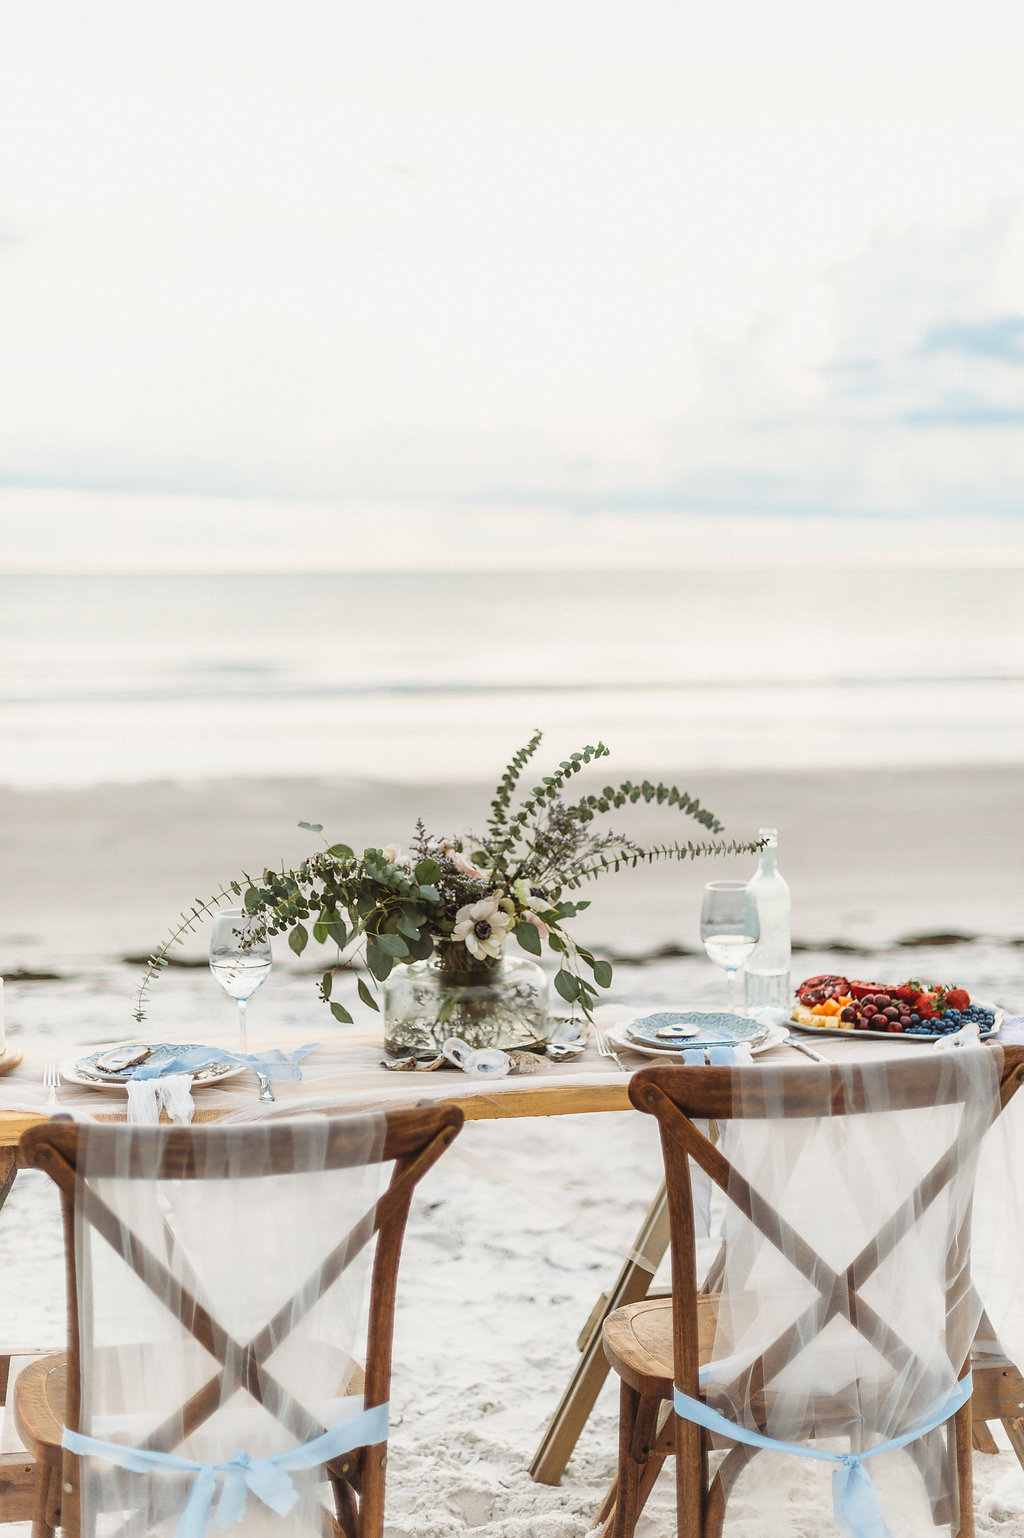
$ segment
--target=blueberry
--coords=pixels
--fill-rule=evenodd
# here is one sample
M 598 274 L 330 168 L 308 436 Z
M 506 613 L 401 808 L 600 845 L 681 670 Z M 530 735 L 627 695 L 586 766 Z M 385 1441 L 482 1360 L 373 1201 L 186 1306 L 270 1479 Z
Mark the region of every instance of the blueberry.
M 910 1018 L 912 1023 L 916 1025 L 920 1023 L 921 1016 L 917 1013 L 912 1013 Z

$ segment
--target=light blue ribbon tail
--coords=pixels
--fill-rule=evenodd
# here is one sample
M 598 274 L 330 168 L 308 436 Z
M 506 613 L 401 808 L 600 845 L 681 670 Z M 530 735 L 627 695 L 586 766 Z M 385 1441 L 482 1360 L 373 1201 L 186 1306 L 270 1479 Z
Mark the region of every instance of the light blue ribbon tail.
M 698 1400 L 684 1394 L 675 1386 L 673 1392 L 673 1406 L 679 1416 L 718 1434 L 747 1445 L 839 1465 L 833 1475 L 833 1518 L 844 1538 L 894 1538 L 883 1517 L 875 1486 L 864 1464 L 865 1459 L 902 1447 L 935 1429 L 956 1413 L 970 1398 L 974 1385 L 969 1372 L 957 1385 L 940 1407 L 909 1431 L 857 1454 L 837 1454 L 819 1448 L 778 1440 L 736 1424 Z M 713 1369 L 714 1364 L 700 1371 L 703 1378 Z
M 386 1442 L 389 1431 L 389 1404 L 383 1404 L 360 1412 L 308 1442 L 279 1453 L 255 1459 L 242 1450 L 221 1464 L 207 1464 L 170 1454 L 111 1443 L 65 1429 L 61 1443 L 67 1450 L 82 1456 L 93 1456 L 129 1471 L 141 1473 L 191 1472 L 196 1475 L 176 1530 L 175 1538 L 205 1538 L 220 1475 L 221 1487 L 213 1522 L 218 1529 L 227 1529 L 244 1515 L 248 1492 L 279 1515 L 286 1515 L 299 1499 L 288 1472 L 308 1471 L 357 1448 Z

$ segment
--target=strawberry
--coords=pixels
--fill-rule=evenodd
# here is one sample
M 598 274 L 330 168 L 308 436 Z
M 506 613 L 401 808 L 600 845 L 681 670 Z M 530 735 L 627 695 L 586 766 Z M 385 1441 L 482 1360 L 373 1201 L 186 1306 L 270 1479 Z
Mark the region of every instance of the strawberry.
M 934 1003 L 929 995 L 924 995 L 917 1002 L 916 1009 L 922 1019 L 929 1019 L 934 1017 L 938 1013 Z
M 900 986 L 895 989 L 895 997 L 904 1002 L 911 1004 L 916 1004 L 921 995 L 921 989 L 911 981 Z
M 946 993 L 945 1004 L 947 1009 L 963 1010 L 969 1006 L 971 1001 L 967 990 L 960 988 L 953 988 Z

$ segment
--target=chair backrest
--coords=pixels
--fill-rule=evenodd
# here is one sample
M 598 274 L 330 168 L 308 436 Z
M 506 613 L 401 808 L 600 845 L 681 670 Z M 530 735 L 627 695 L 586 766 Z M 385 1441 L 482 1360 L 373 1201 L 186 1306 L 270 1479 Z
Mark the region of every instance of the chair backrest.
M 407 1216 L 416 1184 L 456 1136 L 464 1119 L 460 1109 L 444 1105 L 330 1119 L 312 1116 L 228 1128 L 101 1126 L 52 1121 L 27 1131 L 21 1145 L 23 1162 L 44 1170 L 60 1187 L 65 1223 L 69 1353 L 67 1426 L 90 1437 L 214 1465 L 242 1451 L 261 1459 L 297 1447 L 326 1433 L 353 1392 L 366 1410 L 388 1404 L 397 1273 Z M 66 1456 L 65 1485 L 81 1492 L 81 1522 L 91 1532 L 100 1512 L 136 1507 L 131 1531 L 157 1532 L 173 1520 L 182 1492 L 165 1473 L 151 1475 L 144 1491 L 137 1471 L 92 1471 L 97 1459 Z M 332 1469 L 335 1497 L 359 1534 L 378 1532 L 383 1514 L 383 1449 L 349 1481 Z M 300 1484 L 302 1510 L 289 1515 L 289 1531 L 320 1534 L 321 1508 L 315 1469 Z M 254 1517 L 261 1526 L 271 1513 L 260 1507 Z M 354 1363 L 365 1354 L 365 1379 Z
M 1024 1079 L 1024 1047 L 987 1048 L 822 1066 L 650 1067 L 631 1080 L 630 1101 L 659 1121 L 666 1170 L 673 1264 L 675 1381 L 682 1394 L 705 1399 L 733 1423 L 790 1444 L 830 1429 L 851 1436 L 853 1452 L 886 1441 L 952 1390 L 965 1365 L 980 1307 L 970 1281 L 969 1242 L 974 1167 L 983 1135 Z M 721 1194 L 723 1243 L 711 1279 L 698 1280 L 690 1159 L 704 1170 Z M 701 1288 L 721 1291 L 712 1366 L 699 1363 L 697 1317 Z

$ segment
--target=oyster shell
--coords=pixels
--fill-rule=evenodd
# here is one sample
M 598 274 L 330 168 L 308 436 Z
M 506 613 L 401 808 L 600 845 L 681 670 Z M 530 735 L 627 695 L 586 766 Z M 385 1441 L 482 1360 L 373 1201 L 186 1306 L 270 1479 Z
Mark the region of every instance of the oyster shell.
M 446 1060 L 442 1055 L 432 1058 L 417 1058 L 413 1057 L 391 1058 L 383 1058 L 382 1065 L 385 1069 L 398 1072 L 429 1072 L 437 1070 L 446 1066 Z

